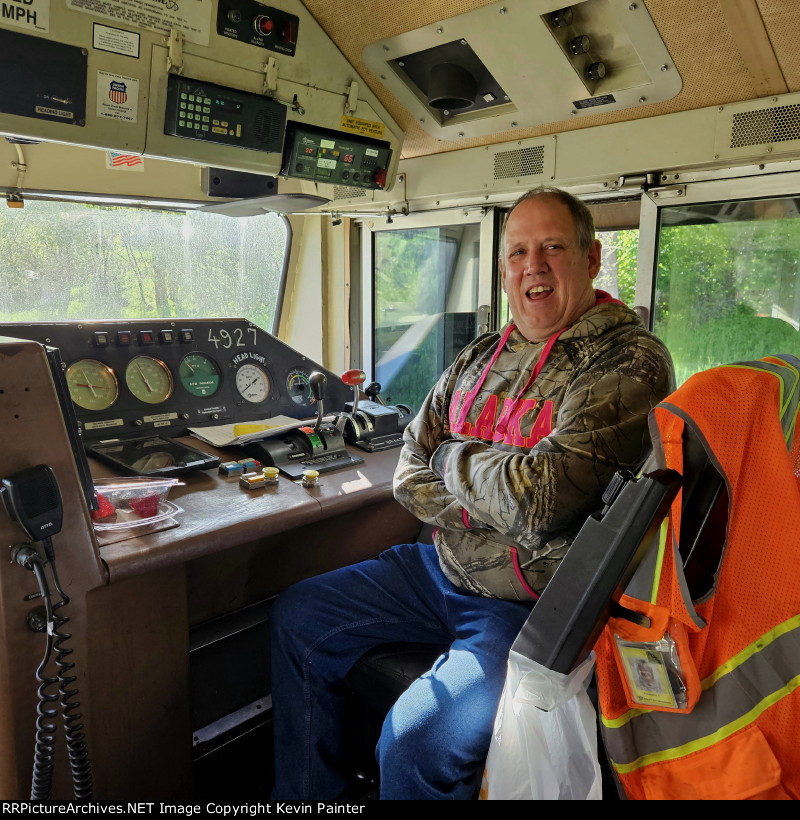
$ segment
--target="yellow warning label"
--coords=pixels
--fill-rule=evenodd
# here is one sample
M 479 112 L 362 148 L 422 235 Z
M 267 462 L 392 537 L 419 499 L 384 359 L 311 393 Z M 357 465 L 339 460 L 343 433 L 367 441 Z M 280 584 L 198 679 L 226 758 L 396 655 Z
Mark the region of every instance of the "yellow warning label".
M 362 119 L 348 116 L 343 116 L 341 120 L 341 128 L 345 130 L 367 136 L 378 138 L 382 138 L 384 134 L 384 127 L 382 123 Z

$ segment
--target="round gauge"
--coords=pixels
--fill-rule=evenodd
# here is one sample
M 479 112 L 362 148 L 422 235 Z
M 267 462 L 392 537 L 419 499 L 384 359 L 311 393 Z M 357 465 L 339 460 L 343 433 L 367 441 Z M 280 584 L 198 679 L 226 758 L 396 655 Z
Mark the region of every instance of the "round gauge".
M 286 388 L 289 396 L 294 403 L 306 407 L 311 407 L 317 402 L 313 396 L 309 380 L 310 372 L 302 368 L 294 368 L 288 374 L 286 380 Z
M 171 372 L 165 363 L 159 359 L 147 356 L 136 356 L 128 363 L 125 373 L 126 384 L 135 397 L 148 404 L 158 404 L 167 400 L 173 391 L 173 380 Z
M 179 366 L 178 374 L 181 384 L 191 394 L 198 397 L 205 397 L 214 395 L 219 389 L 221 382 L 221 371 L 215 362 L 207 355 L 200 353 L 193 353 L 184 357 Z
M 254 364 L 244 364 L 236 372 L 235 384 L 240 395 L 246 400 L 252 403 L 258 403 L 266 400 L 270 393 L 270 382 L 269 377 L 265 370 Z
M 117 378 L 112 369 L 97 360 L 89 359 L 85 359 L 74 362 L 66 369 L 66 379 L 70 395 L 74 403 L 84 409 L 96 411 L 105 410 L 115 402 L 119 394 L 119 388 Z

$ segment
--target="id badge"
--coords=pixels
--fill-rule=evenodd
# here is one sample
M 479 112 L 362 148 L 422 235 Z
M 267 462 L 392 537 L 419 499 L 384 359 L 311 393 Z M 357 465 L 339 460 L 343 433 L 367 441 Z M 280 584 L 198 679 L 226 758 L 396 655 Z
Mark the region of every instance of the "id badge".
M 687 705 L 687 688 L 674 640 L 667 633 L 661 640 L 650 642 L 636 642 L 624 640 L 614 633 L 614 637 L 624 671 L 629 698 L 633 705 L 666 709 L 685 709 Z

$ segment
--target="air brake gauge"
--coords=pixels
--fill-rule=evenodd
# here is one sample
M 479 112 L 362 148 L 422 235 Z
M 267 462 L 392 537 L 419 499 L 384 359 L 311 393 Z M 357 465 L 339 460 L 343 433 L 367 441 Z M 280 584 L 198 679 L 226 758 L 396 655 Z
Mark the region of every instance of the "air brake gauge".
M 102 411 L 111 406 L 117 399 L 119 392 L 118 382 L 113 370 L 99 361 L 92 359 L 84 359 L 75 362 L 68 367 L 66 373 L 66 379 L 70 395 L 74 403 L 83 409 L 95 411 Z
M 173 392 L 173 380 L 171 371 L 165 363 L 159 359 L 147 356 L 136 356 L 128 363 L 125 373 L 126 384 L 135 397 L 148 404 L 158 404 L 167 400 Z
M 188 355 L 181 361 L 178 372 L 180 381 L 184 388 L 191 394 L 198 397 L 213 396 L 219 389 L 221 382 L 221 371 L 215 362 L 207 355 L 200 353 L 193 353 Z
M 237 370 L 235 380 L 237 391 L 247 402 L 258 403 L 265 401 L 270 395 L 270 380 L 265 370 L 254 364 L 244 364 Z
M 303 368 L 294 368 L 288 374 L 286 380 L 286 388 L 289 396 L 294 403 L 303 407 L 311 407 L 316 403 L 316 399 L 313 397 L 309 380 L 310 372 Z

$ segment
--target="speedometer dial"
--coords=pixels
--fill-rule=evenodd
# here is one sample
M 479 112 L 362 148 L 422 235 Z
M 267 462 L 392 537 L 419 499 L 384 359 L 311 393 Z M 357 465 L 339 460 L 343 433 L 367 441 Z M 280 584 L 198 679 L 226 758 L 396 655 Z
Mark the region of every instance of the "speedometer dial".
M 238 392 L 247 402 L 258 403 L 265 401 L 270 395 L 270 382 L 269 377 L 265 370 L 255 364 L 244 364 L 236 372 L 235 384 Z
M 118 382 L 113 370 L 99 361 L 92 359 L 85 359 L 74 362 L 66 369 L 66 379 L 70 395 L 74 403 L 84 409 L 95 411 L 102 411 L 111 406 L 117 399 L 119 392 Z
M 167 400 L 173 392 L 173 381 L 172 374 L 167 365 L 159 359 L 147 356 L 135 356 L 126 367 L 125 376 L 126 383 L 132 394 L 140 400 L 149 404 L 158 404 Z
M 221 383 L 221 371 L 215 362 L 207 355 L 200 353 L 192 353 L 183 358 L 179 367 L 179 379 L 184 388 L 191 394 L 198 397 L 213 396 L 218 390 Z

